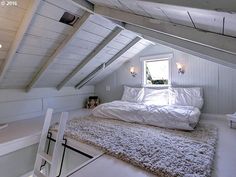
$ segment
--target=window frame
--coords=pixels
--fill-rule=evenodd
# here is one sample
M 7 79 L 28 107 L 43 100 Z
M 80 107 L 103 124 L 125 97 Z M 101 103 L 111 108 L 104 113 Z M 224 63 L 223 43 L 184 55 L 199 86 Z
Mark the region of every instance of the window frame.
M 145 87 L 156 87 L 154 88 L 163 87 L 169 87 L 171 84 L 171 61 L 173 57 L 173 53 L 169 53 L 165 54 L 161 54 L 148 56 L 140 57 L 140 60 L 142 64 L 142 86 Z M 145 62 L 148 61 L 157 61 L 160 60 L 158 61 L 167 60 L 169 61 L 169 71 L 168 84 L 153 85 L 147 84 L 146 83 L 146 69 L 145 65 L 146 66 Z

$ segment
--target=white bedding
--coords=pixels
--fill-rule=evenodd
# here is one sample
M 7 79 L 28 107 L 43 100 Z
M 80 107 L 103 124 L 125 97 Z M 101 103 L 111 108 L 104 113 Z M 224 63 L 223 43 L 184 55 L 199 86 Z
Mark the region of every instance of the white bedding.
M 93 116 L 98 117 L 115 119 L 122 120 L 128 122 L 132 122 L 151 125 L 168 128 L 187 130 L 193 130 L 199 120 L 200 113 L 199 109 L 191 106 L 184 106 L 168 105 L 164 106 L 150 105 L 146 105 L 142 103 L 134 103 L 123 101 L 114 101 L 109 103 L 105 103 L 98 106 L 92 111 Z

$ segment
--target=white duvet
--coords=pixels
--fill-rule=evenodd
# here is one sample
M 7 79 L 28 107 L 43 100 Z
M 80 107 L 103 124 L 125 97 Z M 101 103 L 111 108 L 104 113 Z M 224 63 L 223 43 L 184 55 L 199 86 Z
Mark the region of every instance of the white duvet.
M 151 125 L 168 128 L 187 130 L 193 130 L 199 120 L 200 113 L 199 109 L 192 106 L 182 106 L 170 105 L 162 106 L 150 105 L 146 105 L 142 103 L 134 103 L 123 101 L 112 101 L 114 102 L 105 103 L 98 106 L 92 111 L 93 116 L 98 117 L 114 119 L 122 120 L 128 122 L 132 122 Z

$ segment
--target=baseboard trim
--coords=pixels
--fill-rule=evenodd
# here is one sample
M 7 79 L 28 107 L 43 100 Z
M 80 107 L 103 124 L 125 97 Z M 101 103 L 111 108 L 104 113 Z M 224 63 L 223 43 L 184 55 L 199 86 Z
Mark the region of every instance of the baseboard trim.
M 216 120 L 227 121 L 227 116 L 224 114 L 216 114 L 206 113 L 202 113 L 201 115 L 201 119 L 206 120 Z
M 19 177 L 31 177 L 32 174 L 33 176 L 33 171 L 31 171 L 27 173 Z

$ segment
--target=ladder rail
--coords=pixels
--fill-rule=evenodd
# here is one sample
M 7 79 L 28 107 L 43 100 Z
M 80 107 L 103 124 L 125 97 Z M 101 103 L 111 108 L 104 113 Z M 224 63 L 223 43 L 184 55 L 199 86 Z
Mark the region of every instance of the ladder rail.
M 35 163 L 33 176 L 36 177 L 44 176 L 45 177 L 55 177 L 57 173 L 57 169 L 59 161 L 63 151 L 62 142 L 63 144 L 64 132 L 65 130 L 68 117 L 68 112 L 62 112 L 58 126 L 58 129 L 54 147 L 52 154 L 52 155 L 45 153 L 45 149 L 47 137 L 51 122 L 52 118 L 53 109 L 49 108 L 46 113 L 46 114 L 42 131 L 39 143 L 36 159 Z M 46 162 L 50 165 L 49 176 L 45 175 L 44 174 L 40 172 L 40 170 L 42 163 L 43 159 Z
M 50 175 L 48 176 L 52 177 L 50 176 L 54 177 L 57 176 L 57 171 L 58 163 L 60 159 L 60 155 L 62 155 L 62 151 L 63 149 L 61 148 L 63 141 L 64 135 L 64 131 L 66 127 L 66 123 L 68 118 L 68 114 L 67 112 L 63 112 L 61 116 L 59 125 L 56 139 L 52 156 L 53 157 L 52 159 L 52 163 L 50 171 Z
M 51 121 L 52 117 L 53 109 L 50 108 L 48 109 L 47 110 L 44 122 L 43 128 L 42 130 L 40 139 L 37 152 L 35 164 L 34 169 L 34 171 L 40 170 L 41 164 L 41 157 L 39 156 L 40 152 L 44 151 L 44 150 L 46 143 L 47 136 Z

